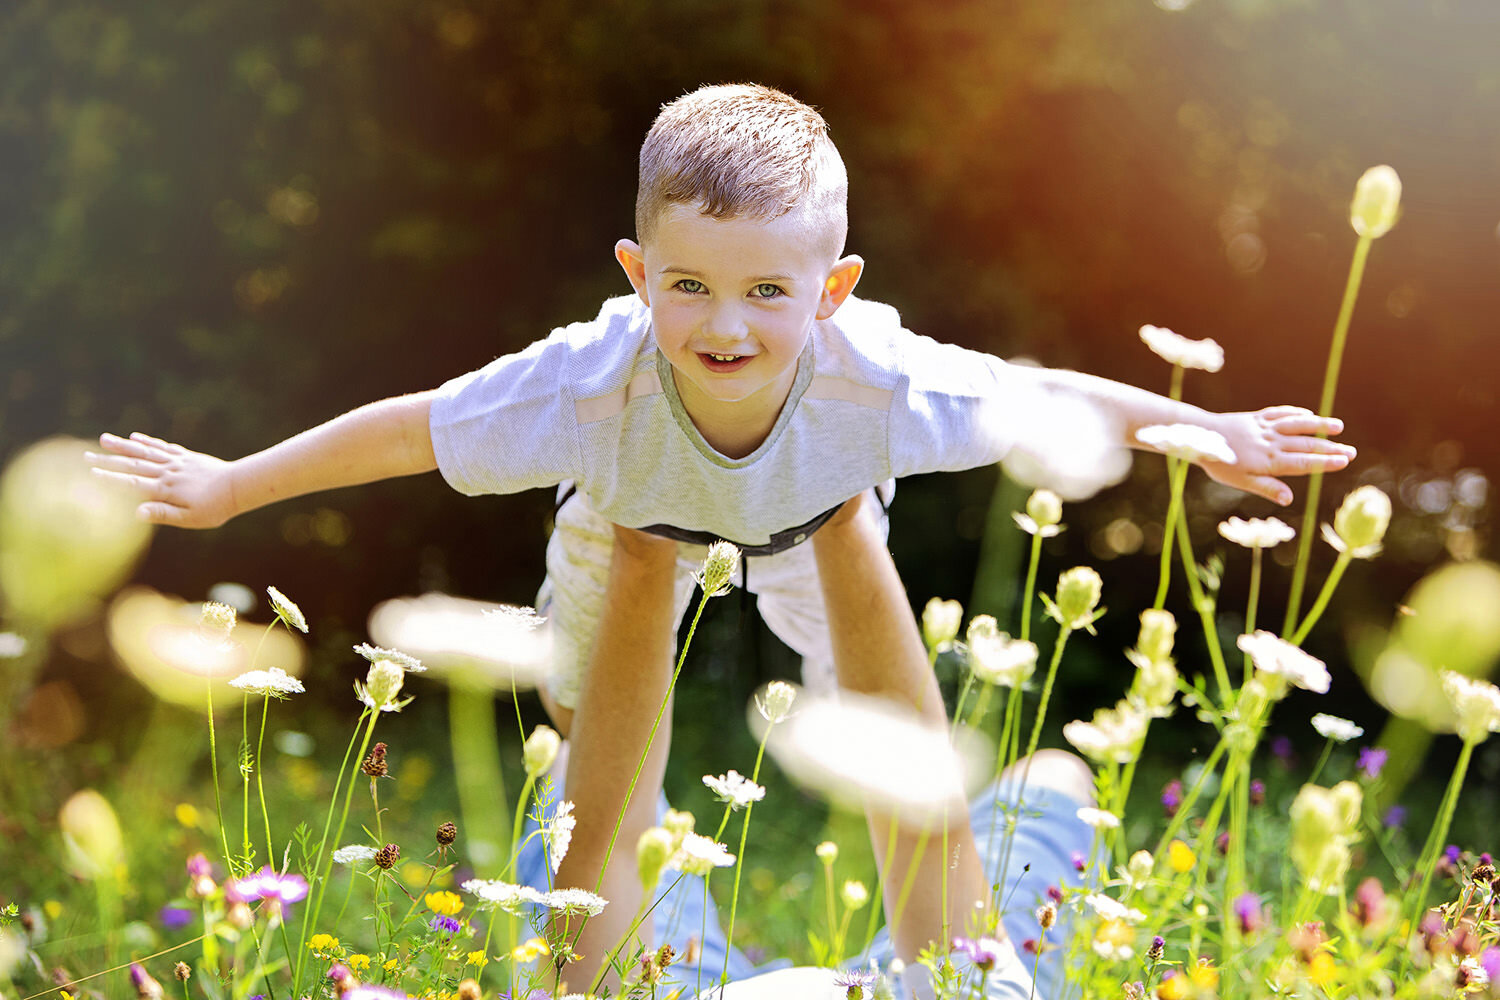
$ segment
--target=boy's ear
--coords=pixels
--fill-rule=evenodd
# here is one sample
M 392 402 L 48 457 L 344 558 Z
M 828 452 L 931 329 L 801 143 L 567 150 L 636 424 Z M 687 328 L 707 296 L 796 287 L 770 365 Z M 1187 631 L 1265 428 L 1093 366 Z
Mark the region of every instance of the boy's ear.
M 863 259 L 855 255 L 849 255 L 837 261 L 827 277 L 816 314 L 817 319 L 822 320 L 831 317 L 853 291 L 861 275 L 864 264 Z
M 642 302 L 649 306 L 649 299 L 643 248 L 634 241 L 629 239 L 621 239 L 615 244 L 614 255 Z

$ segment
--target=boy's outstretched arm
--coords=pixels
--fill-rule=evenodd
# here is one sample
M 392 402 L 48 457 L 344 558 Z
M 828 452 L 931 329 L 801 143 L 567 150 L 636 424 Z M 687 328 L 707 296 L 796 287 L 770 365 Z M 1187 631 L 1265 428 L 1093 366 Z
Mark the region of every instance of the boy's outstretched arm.
M 125 438 L 106 433 L 98 439 L 105 452 L 88 455 L 96 473 L 125 482 L 139 490 L 144 498 L 137 512 L 143 520 L 186 528 L 215 528 L 235 516 L 276 501 L 323 490 L 431 471 L 437 467 L 427 421 L 433 391 L 377 401 L 349 412 L 262 451 L 234 461 L 227 461 L 137 432 Z
M 1293 500 L 1292 490 L 1278 477 L 1335 471 L 1344 468 L 1355 455 L 1355 448 L 1319 437 L 1342 433 L 1343 422 L 1335 418 L 1322 418 L 1300 406 L 1275 406 L 1249 412 L 1216 413 L 1108 379 L 1065 370 L 1020 368 L 1017 373 L 1032 380 L 1041 391 L 1079 398 L 1120 423 L 1124 445 L 1134 448 L 1143 447 L 1135 435 L 1141 428 L 1162 424 L 1190 424 L 1217 432 L 1225 438 L 1238 459 L 1232 464 L 1205 461 L 1200 465 L 1215 480 L 1286 506 Z

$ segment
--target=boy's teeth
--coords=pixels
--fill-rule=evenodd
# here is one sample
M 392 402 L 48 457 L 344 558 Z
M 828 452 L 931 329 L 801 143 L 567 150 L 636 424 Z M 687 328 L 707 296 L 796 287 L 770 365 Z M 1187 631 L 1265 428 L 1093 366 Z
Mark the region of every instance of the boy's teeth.
M 712 354 L 708 355 L 715 360 L 723 362 L 730 362 L 738 359 L 738 356 L 732 355 L 728 355 Z

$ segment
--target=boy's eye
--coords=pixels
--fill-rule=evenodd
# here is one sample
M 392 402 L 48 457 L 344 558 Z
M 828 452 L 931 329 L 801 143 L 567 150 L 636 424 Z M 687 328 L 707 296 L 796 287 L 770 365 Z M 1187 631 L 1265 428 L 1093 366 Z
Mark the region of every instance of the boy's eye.
M 762 283 L 755 286 L 752 293 L 757 297 L 769 299 L 780 296 L 783 292 L 779 286 L 771 283 Z
M 699 281 L 695 279 L 682 279 L 677 282 L 675 287 L 686 293 L 695 295 L 702 293 L 705 289 L 704 285 Z

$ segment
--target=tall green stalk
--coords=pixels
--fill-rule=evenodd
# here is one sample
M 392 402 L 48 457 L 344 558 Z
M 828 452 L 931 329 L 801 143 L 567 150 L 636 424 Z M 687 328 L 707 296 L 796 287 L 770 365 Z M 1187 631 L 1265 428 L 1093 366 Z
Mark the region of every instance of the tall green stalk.
M 1373 237 L 1361 234 L 1357 242 L 1334 330 L 1321 393 L 1318 415 L 1325 418 L 1331 415 L 1349 325 L 1358 295 L 1367 257 Z M 1317 525 L 1322 479 L 1322 471 L 1315 469 L 1309 476 L 1306 504 L 1297 554 L 1282 631 L 1283 635 L 1292 634 L 1297 625 L 1314 532 Z

